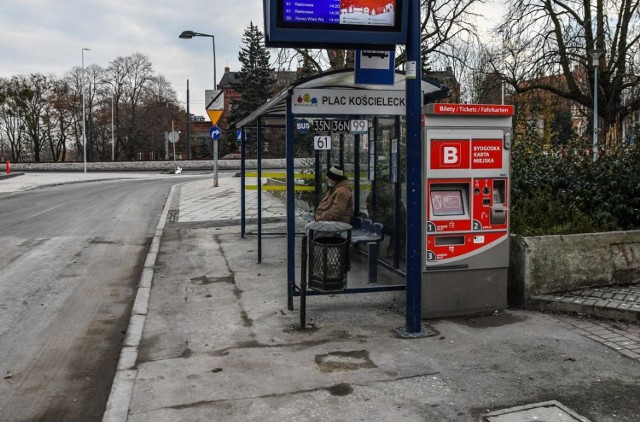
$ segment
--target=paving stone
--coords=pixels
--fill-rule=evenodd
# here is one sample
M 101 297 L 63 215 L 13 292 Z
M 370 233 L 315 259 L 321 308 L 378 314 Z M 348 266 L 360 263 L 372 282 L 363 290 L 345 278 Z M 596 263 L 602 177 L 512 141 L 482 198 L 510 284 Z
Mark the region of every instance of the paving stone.
M 608 340 L 615 338 L 618 338 L 619 336 L 618 334 L 614 333 L 610 333 L 606 334 L 603 334 L 599 336 L 603 338 L 605 339 Z
M 618 300 L 625 300 L 626 295 L 622 293 L 618 293 L 613 295 L 613 299 Z
M 602 300 L 598 300 L 598 301 L 595 305 L 594 303 L 594 307 L 607 307 L 610 301 L 608 300 L 600 299 Z
M 640 354 L 627 350 L 620 350 L 619 352 L 624 355 L 630 358 L 635 359 L 640 359 Z
M 611 293 L 607 292 L 602 295 L 602 298 L 607 299 L 612 299 L 614 295 Z
M 623 349 L 622 347 L 614 343 L 610 342 L 605 342 L 601 343 L 615 350 L 619 351 Z
M 618 342 L 622 342 L 630 340 L 629 339 L 625 337 L 621 336 L 616 336 L 618 337 L 608 338 L 606 339 L 610 342 L 614 342 L 617 344 Z

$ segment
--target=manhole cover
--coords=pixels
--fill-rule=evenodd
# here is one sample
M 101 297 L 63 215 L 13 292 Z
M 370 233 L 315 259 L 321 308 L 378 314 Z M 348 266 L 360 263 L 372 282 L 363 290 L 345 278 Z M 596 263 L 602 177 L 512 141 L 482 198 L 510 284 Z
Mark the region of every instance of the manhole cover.
M 580 416 L 557 401 L 549 401 L 499 410 L 482 415 L 482 421 L 489 422 L 531 422 L 535 421 L 544 422 L 591 422 L 586 418 Z

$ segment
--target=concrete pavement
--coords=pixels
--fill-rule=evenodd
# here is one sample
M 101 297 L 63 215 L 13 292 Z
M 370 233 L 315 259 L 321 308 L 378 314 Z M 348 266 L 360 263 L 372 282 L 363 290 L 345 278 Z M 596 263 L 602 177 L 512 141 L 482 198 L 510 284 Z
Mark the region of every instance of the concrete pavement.
M 307 297 L 307 330 L 299 330 L 299 302 L 296 297 L 294 312 L 286 309 L 286 237 L 276 235 L 265 237 L 262 262 L 258 265 L 256 236 L 239 237 L 239 179 L 222 175 L 219 188 L 212 188 L 210 180 L 194 180 L 176 175 L 176 182 L 164 210 L 143 269 L 129 326 L 104 421 L 247 421 L 325 421 L 468 421 L 472 420 L 511 421 L 549 420 L 640 421 L 640 327 L 636 324 L 580 316 L 512 310 L 471 318 L 452 318 L 430 321 L 438 336 L 403 341 L 391 331 L 404 323 L 404 292 Z M 262 208 L 266 231 L 284 232 L 284 205 L 265 193 Z M 63 175 L 24 179 L 23 189 L 73 181 L 86 175 Z M 356 253 L 354 269 L 349 276 L 349 284 L 366 284 L 366 274 L 359 270 Z M 257 209 L 256 191 L 248 193 L 249 221 L 254 221 Z M 0 193 L 21 191 L 20 185 L 10 189 L 0 180 Z M 381 283 L 388 282 L 392 274 L 381 272 Z M 147 177 L 123 173 L 120 177 Z
M 286 237 L 276 235 L 265 237 L 262 263 L 258 265 L 256 236 L 239 237 L 239 179 L 224 177 L 217 188 L 199 180 L 174 187 L 164 211 L 144 270 L 131 321 L 104 421 L 285 421 L 364 420 L 368 421 L 573 420 L 612 421 L 640 421 L 640 361 L 635 355 L 640 345 L 640 331 L 637 325 L 566 315 L 510 310 L 472 318 L 452 318 L 430 321 L 438 336 L 408 340 L 397 338 L 392 329 L 404 324 L 404 292 L 307 297 L 308 330 L 300 331 L 298 298 L 293 312 L 286 305 Z M 279 201 L 265 194 L 262 210 L 270 219 L 264 231 L 284 232 L 284 207 Z M 356 269 L 349 274 L 349 284 L 366 284 L 366 274 Z M 249 192 L 249 220 L 256 217 L 255 192 Z

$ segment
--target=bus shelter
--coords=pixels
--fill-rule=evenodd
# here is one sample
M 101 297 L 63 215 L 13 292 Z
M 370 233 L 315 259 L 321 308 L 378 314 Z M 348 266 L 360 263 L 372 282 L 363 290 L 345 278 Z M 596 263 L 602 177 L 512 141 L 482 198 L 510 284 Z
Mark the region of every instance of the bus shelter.
M 258 261 L 261 262 L 262 238 L 264 234 L 281 234 L 287 236 L 287 288 L 288 308 L 293 310 L 293 298 L 296 294 L 296 219 L 301 213 L 296 207 L 296 193 L 302 192 L 315 209 L 321 199 L 324 175 L 331 165 L 341 165 L 353 183 L 354 216 L 361 216 L 383 224 L 386 235 L 378 263 L 402 275 L 404 266 L 404 239 L 406 232 L 406 211 L 404 207 L 406 188 L 405 162 L 406 140 L 405 119 L 406 109 L 404 72 L 396 72 L 393 85 L 369 85 L 355 84 L 353 68 L 328 72 L 298 81 L 280 92 L 236 125 L 241 131 L 241 209 L 242 214 L 241 235 L 246 235 L 246 169 L 245 160 L 248 133 L 256 136 L 258 215 Z M 274 128 L 283 129 L 286 158 L 285 184 L 283 188 L 286 193 L 286 233 L 264 233 L 262 229 L 261 203 L 262 191 L 262 131 Z M 421 85 L 423 105 L 448 96 L 448 89 L 434 81 L 423 80 Z M 357 293 L 405 289 L 405 285 L 385 286 L 381 285 L 346 289 L 341 293 Z M 312 171 L 305 174 L 295 173 L 302 157 L 313 158 Z

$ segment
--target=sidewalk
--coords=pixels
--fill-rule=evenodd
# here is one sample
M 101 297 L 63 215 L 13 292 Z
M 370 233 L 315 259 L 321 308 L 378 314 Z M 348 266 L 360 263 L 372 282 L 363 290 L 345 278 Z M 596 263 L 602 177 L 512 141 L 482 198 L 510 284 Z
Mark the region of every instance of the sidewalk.
M 513 310 L 471 318 L 452 318 L 428 321 L 439 334 L 431 337 L 407 340 L 397 338 L 391 329 L 404 325 L 404 292 L 313 296 L 307 298 L 307 330 L 299 330 L 299 298 L 294 298 L 295 311 L 286 309 L 286 236 L 265 237 L 261 264 L 257 263 L 256 236 L 239 237 L 239 178 L 221 178 L 217 189 L 202 180 L 173 187 L 146 262 L 104 421 L 462 421 L 483 420 L 500 421 L 563 420 L 624 421 L 640 420 L 640 330 L 638 326 L 579 317 Z M 263 218 L 270 218 L 264 227 L 271 231 L 284 231 L 284 205 L 263 193 Z M 257 206 L 254 192 L 248 192 L 249 221 L 255 221 Z M 349 283 L 366 284 L 366 275 L 356 270 L 349 274 Z

